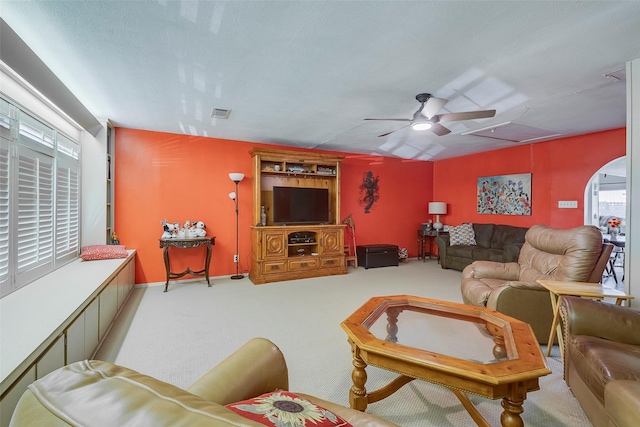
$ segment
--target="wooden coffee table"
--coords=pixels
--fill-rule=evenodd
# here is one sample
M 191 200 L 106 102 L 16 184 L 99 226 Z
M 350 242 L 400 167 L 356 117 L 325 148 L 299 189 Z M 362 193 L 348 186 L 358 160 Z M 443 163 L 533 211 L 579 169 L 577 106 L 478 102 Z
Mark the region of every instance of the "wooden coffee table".
M 521 415 L 527 392 L 539 390 L 538 378 L 551 373 L 530 326 L 526 323 L 486 308 L 405 295 L 373 297 L 345 320 L 341 325 L 348 335 L 353 357 L 352 385 L 350 392 L 350 407 L 364 411 L 369 404 L 388 397 L 404 385 L 417 378 L 447 387 L 456 395 L 478 426 L 490 426 L 464 392 L 468 392 L 492 399 L 502 399 L 501 425 L 507 427 L 523 426 Z M 380 389 L 370 392 L 365 389 L 367 364 L 399 373 L 398 377 Z

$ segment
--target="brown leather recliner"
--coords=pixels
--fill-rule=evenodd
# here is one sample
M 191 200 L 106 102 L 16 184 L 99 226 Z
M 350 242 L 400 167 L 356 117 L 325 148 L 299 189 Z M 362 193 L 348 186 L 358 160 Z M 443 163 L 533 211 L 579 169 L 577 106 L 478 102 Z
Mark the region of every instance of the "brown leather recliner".
M 503 263 L 488 261 L 476 261 L 462 270 L 461 289 L 463 301 L 467 304 L 484 306 L 529 323 L 540 343 L 547 343 L 553 317 L 549 292 L 536 281 L 540 279 L 577 282 L 599 283 L 613 246 L 603 242 L 602 234 L 596 226 L 582 226 L 570 229 L 557 229 L 542 225 L 535 225 L 528 230 L 517 262 Z
M 592 424 L 596 427 L 615 426 L 620 427 L 636 427 L 640 425 L 640 311 L 634 309 L 576 297 L 563 297 L 560 306 L 565 347 L 564 356 L 564 376 L 567 384 L 587 415 Z
M 231 410 L 224 405 L 251 399 L 265 393 L 288 389 L 288 370 L 283 356 L 278 347 L 265 338 L 254 338 L 203 376 L 186 390 L 174 386 L 126 368 L 100 361 L 77 362 L 57 370 L 31 384 L 18 403 L 9 426 L 46 426 L 50 427 L 67 426 L 154 426 L 265 426 Z M 308 395 L 296 393 L 297 396 L 336 414 L 355 427 L 399 427 L 377 417 Z

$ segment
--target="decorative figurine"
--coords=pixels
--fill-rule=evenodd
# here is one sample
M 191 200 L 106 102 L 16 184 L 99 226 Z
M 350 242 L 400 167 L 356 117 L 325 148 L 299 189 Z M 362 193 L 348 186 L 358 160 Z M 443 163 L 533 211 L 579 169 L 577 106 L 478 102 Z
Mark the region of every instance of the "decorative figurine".
M 205 237 L 206 235 L 206 226 L 204 222 L 202 221 L 198 221 L 196 222 L 195 223 L 195 233 L 196 237 Z
M 267 218 L 266 212 L 265 210 L 265 206 L 261 206 L 260 223 L 261 226 L 266 226 Z
M 174 237 L 174 233 L 175 228 L 174 224 L 169 223 L 167 219 L 163 220 L 165 221 L 160 221 L 163 226 L 163 233 L 161 237 L 163 239 L 170 239 Z
M 181 228 L 178 222 L 178 227 L 175 233 L 174 238 L 181 239 L 188 237 L 187 235 L 187 231 L 185 228 Z
M 180 239 L 202 237 L 206 236 L 206 224 L 202 221 L 194 221 L 186 220 L 183 226 L 178 222 L 169 223 L 167 219 L 160 222 L 163 226 L 163 233 L 161 237 L 163 239 Z
M 114 230 L 111 235 L 111 244 L 114 245 L 118 245 L 120 244 L 119 239 L 117 235 Z

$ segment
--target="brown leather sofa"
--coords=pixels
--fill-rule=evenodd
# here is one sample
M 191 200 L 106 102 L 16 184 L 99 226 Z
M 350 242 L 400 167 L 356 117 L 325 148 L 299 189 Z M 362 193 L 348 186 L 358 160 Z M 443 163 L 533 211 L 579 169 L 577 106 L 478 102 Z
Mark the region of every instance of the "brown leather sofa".
M 464 303 L 474 305 L 485 306 L 530 324 L 539 342 L 547 343 L 553 317 L 549 292 L 536 281 L 540 279 L 577 282 L 599 283 L 613 246 L 604 242 L 600 230 L 594 226 L 582 226 L 570 229 L 557 229 L 542 225 L 534 225 L 528 230 L 517 262 L 506 263 L 486 261 L 476 261 L 462 270 L 461 291 Z
M 451 246 L 449 234 L 440 234 L 435 240 L 438 247 L 440 264 L 443 269 L 455 269 L 461 271 L 468 265 L 477 260 L 482 260 L 504 262 L 514 262 L 518 260 L 520 249 L 524 243 L 524 237 L 528 228 L 497 224 L 484 224 L 472 223 L 476 245 L 457 245 Z
M 591 422 L 596 427 L 614 426 L 621 427 L 640 427 L 640 311 L 629 308 L 576 297 L 563 297 L 560 304 L 560 312 L 563 325 L 564 349 L 564 370 L 565 380 Z
M 276 345 L 263 338 L 254 338 L 185 390 L 126 368 L 100 361 L 77 362 L 57 370 L 30 385 L 19 401 L 12 417 L 10 426 L 137 426 L 261 426 L 265 424 L 253 421 L 229 409 L 225 405 L 253 398 L 265 393 L 288 389 L 288 372 L 284 357 Z M 362 412 L 297 392 L 297 396 L 336 414 L 355 427 L 392 427 L 396 425 Z

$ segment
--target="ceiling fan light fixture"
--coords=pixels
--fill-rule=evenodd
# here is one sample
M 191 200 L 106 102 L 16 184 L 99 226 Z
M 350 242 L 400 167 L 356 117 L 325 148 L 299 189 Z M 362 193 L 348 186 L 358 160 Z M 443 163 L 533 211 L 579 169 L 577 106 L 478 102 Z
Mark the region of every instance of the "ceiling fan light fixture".
M 415 130 L 419 131 L 426 130 L 430 129 L 432 126 L 432 124 L 428 122 L 418 122 L 420 123 L 415 123 L 412 125 L 412 129 Z

